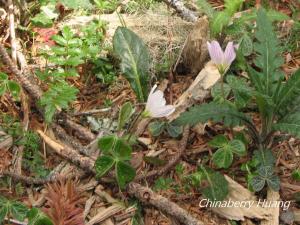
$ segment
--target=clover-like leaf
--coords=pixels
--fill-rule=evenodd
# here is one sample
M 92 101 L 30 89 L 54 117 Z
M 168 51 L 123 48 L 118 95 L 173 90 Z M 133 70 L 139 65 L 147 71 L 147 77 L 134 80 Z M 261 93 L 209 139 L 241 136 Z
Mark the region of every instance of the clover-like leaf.
M 225 146 L 225 147 L 218 149 L 213 155 L 212 159 L 215 165 L 219 168 L 227 168 L 232 164 L 233 158 L 233 154 L 229 146 Z
M 151 122 L 148 126 L 148 128 L 151 134 L 155 137 L 159 136 L 164 130 L 166 125 L 165 122 L 159 121 L 153 121 L 155 122 Z
M 105 154 L 106 154 L 112 151 L 117 140 L 117 137 L 114 135 L 108 135 L 110 136 L 105 136 L 99 139 L 98 144 L 99 149 Z
M 116 176 L 118 184 L 121 187 L 119 188 L 124 188 L 126 184 L 133 180 L 136 174 L 135 169 L 133 168 L 128 164 L 124 162 L 120 161 L 119 160 L 116 164 Z
M 104 155 L 99 157 L 98 157 L 95 163 L 95 170 L 98 177 L 101 177 L 105 175 L 113 166 L 115 162 L 115 161 L 112 157 Z
M 118 120 L 118 130 L 121 130 L 129 120 L 132 115 L 134 110 L 133 111 L 133 107 L 131 103 L 132 102 L 125 102 L 127 103 L 123 104 L 120 110 Z
M 213 147 L 218 148 L 222 147 L 228 143 L 228 142 L 227 138 L 223 135 L 218 135 L 214 137 L 213 140 L 212 140 L 209 142 L 208 143 L 209 146 Z
M 229 143 L 230 148 L 232 152 L 240 156 L 245 155 L 246 151 L 246 149 L 245 145 L 242 141 L 235 139 L 233 141 L 232 139 Z
M 53 225 L 53 223 L 50 219 L 50 218 L 45 215 L 42 211 L 37 208 L 33 208 L 27 213 L 28 221 L 28 225 Z
M 177 126 L 171 123 L 167 123 L 166 126 L 167 131 L 170 136 L 174 138 L 176 138 L 180 136 L 183 131 L 183 127 L 181 126 Z
M 131 159 L 131 155 L 132 151 L 131 147 L 123 140 L 121 139 L 117 139 L 117 140 L 114 147 L 113 154 L 117 159 L 122 161 L 129 160 Z
M 265 179 L 261 178 L 263 177 L 258 176 L 254 176 L 250 181 L 251 187 L 252 187 L 254 191 L 258 192 L 258 191 L 262 190 L 265 185 Z

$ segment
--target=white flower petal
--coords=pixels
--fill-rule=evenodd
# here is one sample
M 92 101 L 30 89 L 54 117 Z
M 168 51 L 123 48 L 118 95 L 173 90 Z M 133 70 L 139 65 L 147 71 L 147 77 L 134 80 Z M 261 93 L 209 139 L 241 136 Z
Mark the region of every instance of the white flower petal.
M 224 60 L 223 64 L 227 65 L 225 66 L 230 66 L 231 64 L 234 60 L 236 58 L 235 47 L 233 44 L 233 42 L 229 42 L 226 47 L 224 55 Z
M 211 43 L 207 42 L 208 49 L 209 53 L 210 56 L 212 61 L 217 65 L 223 64 L 222 63 L 224 58 L 224 54 L 222 49 L 220 45 L 217 41 L 212 41 Z
M 175 107 L 172 105 L 167 105 L 159 108 L 157 108 L 152 111 L 151 112 L 152 117 L 158 118 L 165 117 L 169 116 L 170 115 L 175 111 Z

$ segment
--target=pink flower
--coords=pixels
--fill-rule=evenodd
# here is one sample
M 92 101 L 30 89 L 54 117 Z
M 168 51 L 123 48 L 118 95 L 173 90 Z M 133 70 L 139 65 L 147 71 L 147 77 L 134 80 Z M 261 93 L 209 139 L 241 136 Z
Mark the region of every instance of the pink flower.
M 145 110 L 142 115 L 145 117 L 149 117 L 156 118 L 166 117 L 170 115 L 175 111 L 175 107 L 172 105 L 166 105 L 166 100 L 165 100 L 163 92 L 160 90 L 155 90 L 157 87 L 157 85 L 154 85 L 150 92 L 149 96 L 148 97 Z
M 221 74 L 224 74 L 236 57 L 236 53 L 235 51 L 238 47 L 238 45 L 234 45 L 233 42 L 229 42 L 226 47 L 225 51 L 224 53 L 220 45 L 217 41 L 212 41 L 211 43 L 207 42 L 208 49 L 211 60 L 215 63 Z

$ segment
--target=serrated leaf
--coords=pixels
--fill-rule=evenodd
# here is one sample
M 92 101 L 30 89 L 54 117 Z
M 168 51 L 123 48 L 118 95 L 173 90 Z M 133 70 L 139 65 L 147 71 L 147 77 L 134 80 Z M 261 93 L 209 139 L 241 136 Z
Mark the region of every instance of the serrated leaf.
M 198 171 L 202 174 L 202 178 L 206 180 L 208 182 L 209 186 L 203 189 L 202 191 L 206 198 L 207 198 L 212 201 L 222 201 L 227 196 L 228 192 L 228 183 L 227 181 L 222 174 L 221 174 L 203 166 L 201 166 Z
M 214 99 L 214 101 L 224 100 L 223 99 L 222 92 L 221 83 L 217 83 L 217 84 L 213 86 L 211 90 L 211 94 Z M 228 84 L 224 83 L 223 86 L 224 92 L 224 96 L 226 99 L 229 95 L 231 90 L 231 88 Z
M 121 59 L 120 67 L 122 72 L 131 85 L 132 88 L 135 92 L 140 102 L 144 102 L 148 93 L 148 86 L 149 74 L 148 76 L 149 68 L 149 55 L 148 50 L 146 46 L 143 42 L 141 38 L 137 36 L 134 32 L 124 27 L 118 27 L 114 35 L 113 40 L 113 46 L 115 54 Z
M 231 17 L 226 11 L 221 11 L 223 12 L 216 13 L 218 14 L 214 16 L 212 21 L 211 24 L 211 29 L 213 34 L 216 35 L 222 32 L 223 28 L 229 24 Z
M 212 140 L 208 142 L 208 145 L 212 147 L 219 148 L 224 147 L 228 142 L 227 138 L 223 135 L 218 135 L 216 136 L 212 139 Z
M 118 184 L 120 188 L 124 188 L 126 185 L 128 183 L 133 180 L 136 174 L 135 169 L 133 168 L 128 164 L 121 161 L 118 161 L 116 164 L 116 176 Z
M 155 122 L 151 122 L 148 126 L 150 133 L 155 137 L 159 136 L 164 130 L 166 125 L 165 122 L 159 121 L 153 121 Z
M 42 211 L 36 208 L 32 208 L 28 213 L 27 215 L 28 219 L 28 225 L 53 225 L 53 223 L 50 219 L 50 218 L 45 215 Z
M 121 130 L 129 120 L 131 117 L 133 113 L 133 107 L 131 103 L 132 102 L 125 102 L 127 103 L 123 104 L 120 110 L 118 120 L 118 130 Z
M 233 154 L 229 147 L 228 146 L 224 146 L 224 147 L 217 150 L 213 155 L 212 159 L 215 165 L 219 168 L 229 168 L 232 163 L 233 159 Z
M 203 104 L 196 106 L 190 108 L 189 111 L 182 113 L 179 118 L 173 122 L 177 125 L 185 125 L 187 124 L 194 125 L 200 122 L 204 123 L 208 121 L 208 120 L 212 120 L 214 122 L 223 122 L 225 126 L 235 126 L 243 124 L 247 124 L 251 123 L 252 124 L 251 120 L 245 115 L 232 106 L 227 104 L 218 104 L 214 102 L 210 102 L 212 103 Z
M 98 146 L 101 151 L 105 154 L 106 154 L 112 151 L 118 138 L 114 135 L 108 135 L 110 136 L 105 136 L 100 138 L 98 142 Z
M 197 0 L 197 4 L 202 10 L 209 18 L 213 18 L 214 17 L 216 12 L 215 11 L 213 7 L 205 0 Z
M 54 35 L 50 38 L 53 40 L 58 44 L 62 46 L 66 46 L 67 44 L 67 40 L 61 36 L 59 35 Z
M 2 223 L 6 216 L 10 215 L 14 217 L 12 218 L 15 218 L 20 221 L 24 221 L 25 218 L 28 211 L 28 208 L 23 204 L 21 202 L 13 201 L 10 200 L 0 196 L 0 223 L 1 221 Z
M 243 55 L 246 56 L 250 56 L 253 51 L 253 43 L 251 37 L 249 35 L 245 34 L 244 36 L 243 34 L 242 41 L 240 47 Z
M 69 26 L 64 26 L 62 30 L 62 35 L 64 39 L 68 41 L 72 39 L 74 35 L 74 34 Z
M 175 138 L 179 137 L 182 133 L 183 131 L 183 127 L 181 126 L 177 126 L 171 123 L 167 123 L 166 128 L 166 129 L 168 133 L 171 137 Z
M 300 69 L 298 69 L 287 81 L 285 84 L 282 84 L 280 90 L 276 94 L 274 98 L 275 104 L 276 106 L 275 111 L 281 118 L 285 116 L 296 108 L 298 108 L 300 101 L 299 97 L 300 93 Z
M 112 157 L 105 155 L 98 157 L 96 161 L 95 162 L 95 169 L 97 177 L 101 177 L 105 175 L 114 165 L 115 164 L 115 160 Z
M 41 27 L 51 27 L 53 24 L 53 22 L 51 18 L 43 12 L 40 13 L 36 15 L 32 18 L 31 17 L 31 21 L 34 26 Z
M 70 57 L 64 60 L 64 61 L 63 65 L 72 66 L 77 66 L 84 63 L 84 60 L 79 56 L 73 56 L 75 57 Z
M 241 6 L 244 1 L 245 0 L 225 0 L 224 3 L 225 3 L 224 6 L 227 13 L 232 16 L 235 13 L 239 10 Z
M 292 114 L 289 114 L 284 117 L 275 124 L 273 124 L 273 130 L 278 130 L 284 132 L 300 137 L 300 113 L 298 112 L 296 112 Z
M 58 84 L 51 85 L 48 91 L 44 93 L 40 100 L 40 104 L 45 107 L 45 119 L 47 123 L 51 122 L 57 108 L 64 108 L 62 109 L 68 108 L 68 104 L 76 99 L 76 95 L 78 91 L 77 89 L 65 83 L 56 83 Z

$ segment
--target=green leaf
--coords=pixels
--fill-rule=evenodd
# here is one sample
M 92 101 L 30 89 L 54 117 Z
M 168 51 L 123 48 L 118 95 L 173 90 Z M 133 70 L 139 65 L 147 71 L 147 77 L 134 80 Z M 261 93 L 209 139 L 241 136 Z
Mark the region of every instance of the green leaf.
M 283 75 L 280 69 L 284 61 L 281 55 L 281 51 L 280 44 L 277 38 L 276 34 L 273 30 L 272 24 L 270 20 L 268 19 L 266 11 L 264 9 L 260 9 L 257 13 L 257 29 L 255 35 L 256 41 L 254 45 L 254 49 L 257 55 L 255 62 L 256 67 L 261 71 L 253 74 L 254 70 L 250 70 L 250 77 L 255 75 L 255 79 L 253 78 L 250 80 L 257 80 L 254 85 L 258 82 L 262 88 L 262 94 L 269 96 L 273 96 L 274 92 L 276 92 L 275 87 L 278 80 L 282 80 Z
M 64 38 L 64 39 L 68 41 L 72 39 L 74 35 L 74 34 L 69 26 L 64 26 L 66 27 L 63 27 L 62 31 L 62 35 Z
M 166 123 L 162 121 L 153 121 L 155 122 L 151 122 L 148 126 L 148 128 L 152 136 L 153 135 L 155 137 L 159 136 L 164 130 L 166 126 Z
M 241 6 L 244 1 L 245 0 L 227 0 L 223 1 L 225 2 L 224 6 L 227 13 L 232 16 L 235 13 L 239 10 Z
M 242 41 L 240 46 L 242 53 L 244 56 L 248 56 L 252 54 L 253 48 L 253 42 L 250 36 L 246 34 L 244 34 L 242 38 Z
M 258 163 L 258 165 L 265 166 L 273 167 L 275 163 L 276 160 L 274 156 L 273 155 L 272 151 L 268 149 L 264 149 L 266 150 L 255 150 L 253 156 L 253 160 L 256 160 Z
M 198 170 L 204 180 L 205 179 L 208 183 L 208 187 L 204 188 L 202 191 L 206 198 L 207 198 L 212 201 L 222 201 L 227 196 L 228 192 L 228 183 L 224 176 L 221 174 L 203 166 L 201 166 Z
M 279 191 L 280 187 L 280 181 L 278 176 L 276 175 L 274 175 L 273 167 L 269 166 L 260 166 L 258 170 L 258 176 L 253 177 L 251 184 L 254 190 L 256 191 L 260 191 L 264 187 L 265 183 L 267 183 L 269 187 L 273 189 L 275 191 Z
M 0 222 L 3 222 L 5 218 L 8 213 L 8 207 L 4 206 L 6 205 L 1 205 L 3 206 L 0 208 Z
M 253 96 L 253 92 L 252 88 L 248 85 L 247 81 L 243 78 L 240 78 L 236 76 L 230 75 L 229 74 L 226 78 L 226 81 L 232 90 L 233 94 L 235 98 L 235 102 L 238 108 L 240 108 L 245 107 L 252 97 Z
M 281 88 L 275 96 L 274 99 L 276 107 L 275 111 L 281 118 L 289 113 L 294 109 L 299 107 L 300 101 L 299 97 L 300 93 L 300 69 L 298 69 L 287 81 L 286 83 L 281 85 Z
M 117 158 L 115 159 L 123 161 L 126 160 L 130 160 L 131 158 L 132 149 L 131 148 L 125 141 L 121 139 L 117 139 L 117 140 L 114 146 L 113 153 L 115 153 L 116 154 L 112 154 Z
M 7 83 L 8 89 L 14 98 L 17 99 L 19 98 L 19 96 L 21 89 L 18 83 L 17 83 L 13 81 L 8 81 Z
M 205 0 L 197 0 L 197 4 L 202 10 L 209 18 L 213 18 L 214 17 L 216 12 L 215 11 L 213 7 Z
M 121 130 L 129 120 L 132 115 L 134 110 L 133 111 L 133 107 L 131 103 L 132 102 L 125 102 L 127 103 L 123 104 L 120 110 L 118 120 L 118 130 Z
M 53 25 L 53 21 L 52 20 L 46 13 L 42 12 L 36 15 L 34 16 L 36 17 L 31 18 L 31 21 L 34 26 L 41 27 L 51 27 Z
M 6 85 L 4 84 L 2 85 L 0 85 L 0 96 L 2 96 L 6 91 Z
M 28 221 L 28 225 L 53 225 L 53 223 L 50 219 L 50 218 L 45 215 L 42 211 L 37 208 L 33 208 L 27 213 Z
M 218 104 L 214 102 L 210 102 L 212 103 L 203 104 L 196 106 L 190 108 L 189 111 L 182 113 L 178 119 L 176 119 L 174 123 L 177 125 L 185 125 L 187 124 L 194 125 L 200 122 L 204 123 L 211 119 L 214 122 L 223 122 L 225 126 L 237 126 L 243 124 L 252 124 L 251 120 L 245 115 L 232 106 L 227 104 Z
M 57 108 L 60 108 L 64 109 L 68 108 L 68 104 L 76 99 L 76 95 L 78 91 L 77 89 L 65 83 L 56 83 L 58 84 L 51 85 L 48 91 L 44 93 L 40 100 L 40 104 L 45 107 L 45 119 L 47 123 L 51 122 Z
M 300 181 L 300 169 L 297 169 L 293 171 L 292 174 L 292 178 L 297 181 Z
M 289 114 L 284 117 L 275 124 L 273 124 L 273 130 L 278 130 L 284 132 L 300 137 L 300 113 L 298 112 L 296 112 L 292 114 Z
M 219 148 L 224 147 L 228 142 L 227 138 L 223 135 L 218 135 L 214 137 L 213 140 L 212 139 L 209 143 L 208 141 L 208 145 L 212 147 Z
M 0 222 L 3 222 L 4 219 L 7 215 L 14 216 L 12 217 L 20 221 L 24 221 L 25 218 L 28 211 L 27 207 L 23 204 L 20 202 L 15 201 L 11 201 L 1 196 L 0 197 Z
M 131 166 L 124 162 L 120 161 L 119 160 L 116 164 L 116 176 L 118 184 L 121 187 L 119 188 L 124 188 L 127 183 L 131 182 L 134 178 L 136 174 L 135 169 L 131 167 Z
M 233 153 L 238 154 L 236 155 L 242 156 L 246 154 L 246 149 L 245 144 L 240 140 L 234 139 L 229 142 L 229 147 Z
M 218 101 L 222 100 L 223 101 L 222 91 L 221 87 L 221 83 L 217 83 L 217 84 L 213 86 L 211 90 L 211 94 L 214 99 L 214 101 Z M 228 84 L 224 83 L 223 85 L 225 98 L 227 98 L 229 96 L 231 89 L 231 88 Z
M 98 146 L 101 151 L 105 154 L 106 154 L 112 151 L 116 142 L 118 138 L 114 135 L 109 135 L 111 136 L 105 136 L 100 138 L 98 142 Z
M 173 182 L 174 182 L 171 178 L 167 177 L 169 178 L 165 178 L 161 177 L 156 180 L 154 185 L 153 190 L 158 191 L 162 190 L 166 190 L 170 189 Z
M 115 160 L 112 157 L 104 155 L 104 156 L 99 156 L 95 162 L 95 169 L 97 177 L 101 177 L 105 175 L 114 165 L 115 164 Z
M 8 75 L 2 72 L 0 72 L 0 81 L 4 81 L 8 80 Z
M 218 149 L 213 155 L 212 159 L 215 165 L 219 168 L 230 168 L 228 167 L 232 164 L 233 158 L 233 154 L 230 148 L 231 147 L 226 146 L 225 147 Z
M 257 192 L 262 190 L 265 185 L 266 181 L 262 177 L 258 176 L 254 176 L 250 181 L 251 186 L 253 189 L 253 190 Z
M 222 32 L 223 28 L 229 24 L 231 18 L 230 14 L 229 14 L 225 11 L 221 12 L 218 12 L 217 15 L 214 16 L 212 21 L 211 24 L 211 30 L 214 36 L 220 34 Z
M 65 60 L 64 61 L 64 65 L 71 66 L 77 66 L 84 63 L 84 60 L 79 56 L 73 56 L 75 57 L 70 57 Z
M 183 131 L 183 127 L 181 126 L 177 126 L 172 123 L 167 123 L 166 125 L 166 129 L 168 133 L 171 137 L 175 138 L 179 137 L 182 133 Z
M 67 46 L 67 40 L 63 37 L 59 35 L 54 35 L 50 38 L 53 40 L 58 44 L 62 46 Z
M 115 54 L 121 59 L 120 67 L 122 72 L 131 85 L 132 88 L 135 92 L 140 102 L 144 102 L 148 93 L 148 83 L 149 77 L 148 73 L 149 69 L 149 54 L 146 46 L 141 39 L 135 33 L 128 29 L 124 27 L 118 27 L 114 35 L 113 40 L 113 46 Z

